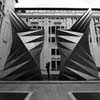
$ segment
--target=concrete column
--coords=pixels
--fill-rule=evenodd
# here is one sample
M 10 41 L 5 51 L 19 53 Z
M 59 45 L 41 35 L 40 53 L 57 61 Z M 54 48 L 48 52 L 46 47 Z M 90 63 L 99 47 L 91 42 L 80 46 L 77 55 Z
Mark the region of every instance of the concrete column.
M 11 24 L 9 19 L 9 15 L 7 14 L 3 19 L 1 27 L 0 38 L 0 70 L 3 70 L 4 68 L 5 63 L 10 52 L 11 47 L 12 43 L 12 31 Z
M 50 59 L 51 53 L 51 49 L 50 48 L 48 38 L 49 40 L 49 30 L 48 32 L 49 28 L 48 30 L 49 27 L 48 18 L 46 18 L 44 24 L 44 32 L 45 30 L 44 39 L 44 43 L 43 47 L 40 58 L 40 65 L 42 74 L 47 74 L 46 69 L 46 63 L 49 62 L 50 62 L 51 58 Z
M 8 56 L 10 52 L 12 43 L 12 29 L 10 20 L 9 16 L 10 10 L 14 10 L 14 8 L 15 0 L 5 0 L 4 5 L 5 5 L 3 11 L 4 14 L 3 17 L 0 29 L 0 70 L 3 70 Z
M 92 43 L 90 43 L 90 47 L 91 53 L 95 62 L 97 67 L 98 67 L 99 70 L 100 68 L 100 48 L 97 43 L 96 38 L 96 33 L 94 24 L 94 20 L 92 19 L 91 18 L 90 27 L 90 36 L 92 40 Z M 99 78 L 100 76 L 100 71 L 98 74 Z

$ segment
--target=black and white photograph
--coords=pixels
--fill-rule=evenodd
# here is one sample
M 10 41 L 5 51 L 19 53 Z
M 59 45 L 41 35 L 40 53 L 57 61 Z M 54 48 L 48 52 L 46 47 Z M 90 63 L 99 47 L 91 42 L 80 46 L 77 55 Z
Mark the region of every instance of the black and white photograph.
M 99 0 L 41 0 L 0 0 L 0 100 L 16 100 L 100 100 L 100 4 Z

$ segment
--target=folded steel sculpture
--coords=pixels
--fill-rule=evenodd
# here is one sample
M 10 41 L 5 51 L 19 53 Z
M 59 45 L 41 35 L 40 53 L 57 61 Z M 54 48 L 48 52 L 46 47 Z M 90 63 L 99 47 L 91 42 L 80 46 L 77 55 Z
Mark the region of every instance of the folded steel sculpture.
M 30 29 L 16 14 L 12 11 L 11 10 L 9 17 L 9 21 L 10 19 L 12 29 L 12 33 L 10 33 L 12 36 L 12 43 L 10 52 L 8 56 L 4 65 L 4 69 L 2 71 L 1 69 L 0 76 L 0 80 L 5 80 L 12 81 L 19 80 L 23 81 L 38 80 L 42 80 L 42 76 L 41 74 L 39 62 L 41 62 L 38 60 L 40 60 L 39 58 L 43 42 L 44 30 L 40 30 L 34 31 L 30 30 Z
M 95 62 L 94 61 L 90 52 L 89 45 L 88 37 L 89 35 L 89 25 L 91 17 L 91 13 L 92 14 L 90 9 L 81 17 L 80 18 L 70 29 L 66 31 L 67 30 L 57 30 L 57 43 L 60 50 L 61 56 L 61 71 L 59 77 L 60 80 L 88 80 L 97 79 L 98 77 L 98 73 Z

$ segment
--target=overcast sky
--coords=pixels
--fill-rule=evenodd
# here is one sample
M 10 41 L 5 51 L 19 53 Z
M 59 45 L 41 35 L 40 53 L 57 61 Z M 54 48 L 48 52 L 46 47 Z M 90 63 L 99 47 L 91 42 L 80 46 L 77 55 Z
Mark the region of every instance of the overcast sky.
M 16 7 L 35 7 L 33 8 L 39 7 L 37 8 L 42 7 L 60 7 L 65 8 L 69 7 L 78 8 L 100 8 L 100 0 L 18 0 L 19 2 L 20 3 L 16 4 Z

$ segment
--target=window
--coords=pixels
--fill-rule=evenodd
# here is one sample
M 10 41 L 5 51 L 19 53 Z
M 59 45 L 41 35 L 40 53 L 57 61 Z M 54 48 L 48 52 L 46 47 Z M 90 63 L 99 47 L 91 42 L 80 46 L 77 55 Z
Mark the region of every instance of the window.
M 61 29 L 64 29 L 64 26 L 61 26 Z
M 60 26 L 56 26 L 56 29 L 60 29 Z
M 50 26 L 49 28 L 49 35 L 51 33 L 50 29 L 52 28 Z
M 96 40 L 98 44 L 98 37 L 96 37 Z
M 38 29 L 41 29 L 41 26 L 38 26 Z
M 56 38 L 54 37 L 49 37 L 49 42 L 53 42 L 52 43 L 56 42 Z
M 41 28 L 42 29 L 44 29 L 43 25 Z
M 56 30 L 55 31 L 55 26 L 52 26 L 52 34 L 55 34 Z
M 59 71 L 60 69 L 60 67 L 61 61 L 57 61 L 56 59 L 52 61 L 51 60 L 51 65 L 52 71 Z
M 60 49 L 54 49 L 56 48 L 52 49 L 51 50 L 51 55 L 60 55 L 59 50 Z
M 49 37 L 49 42 L 51 42 L 51 37 Z
M 61 25 L 61 22 L 54 22 L 55 25 Z
M 37 26 L 33 26 L 33 28 L 32 28 L 34 31 L 38 29 L 38 27 Z
M 55 37 L 51 37 L 52 42 L 55 42 L 56 41 Z
M 61 62 L 62 61 L 57 61 L 57 70 L 60 70 Z
M 51 55 L 56 55 L 56 49 L 51 49 Z
M 52 61 L 51 63 L 52 67 L 52 71 L 56 70 L 56 61 Z
M 57 55 L 60 55 L 59 49 L 57 49 Z
M 34 26 L 32 27 L 35 29 L 38 27 Z
M 38 22 L 31 22 L 31 24 L 38 25 Z
M 25 10 L 21 10 L 22 13 L 25 13 Z
M 49 25 L 49 34 L 55 34 L 56 32 L 55 26 L 50 27 Z
M 41 19 L 41 17 L 38 17 L 38 19 Z

